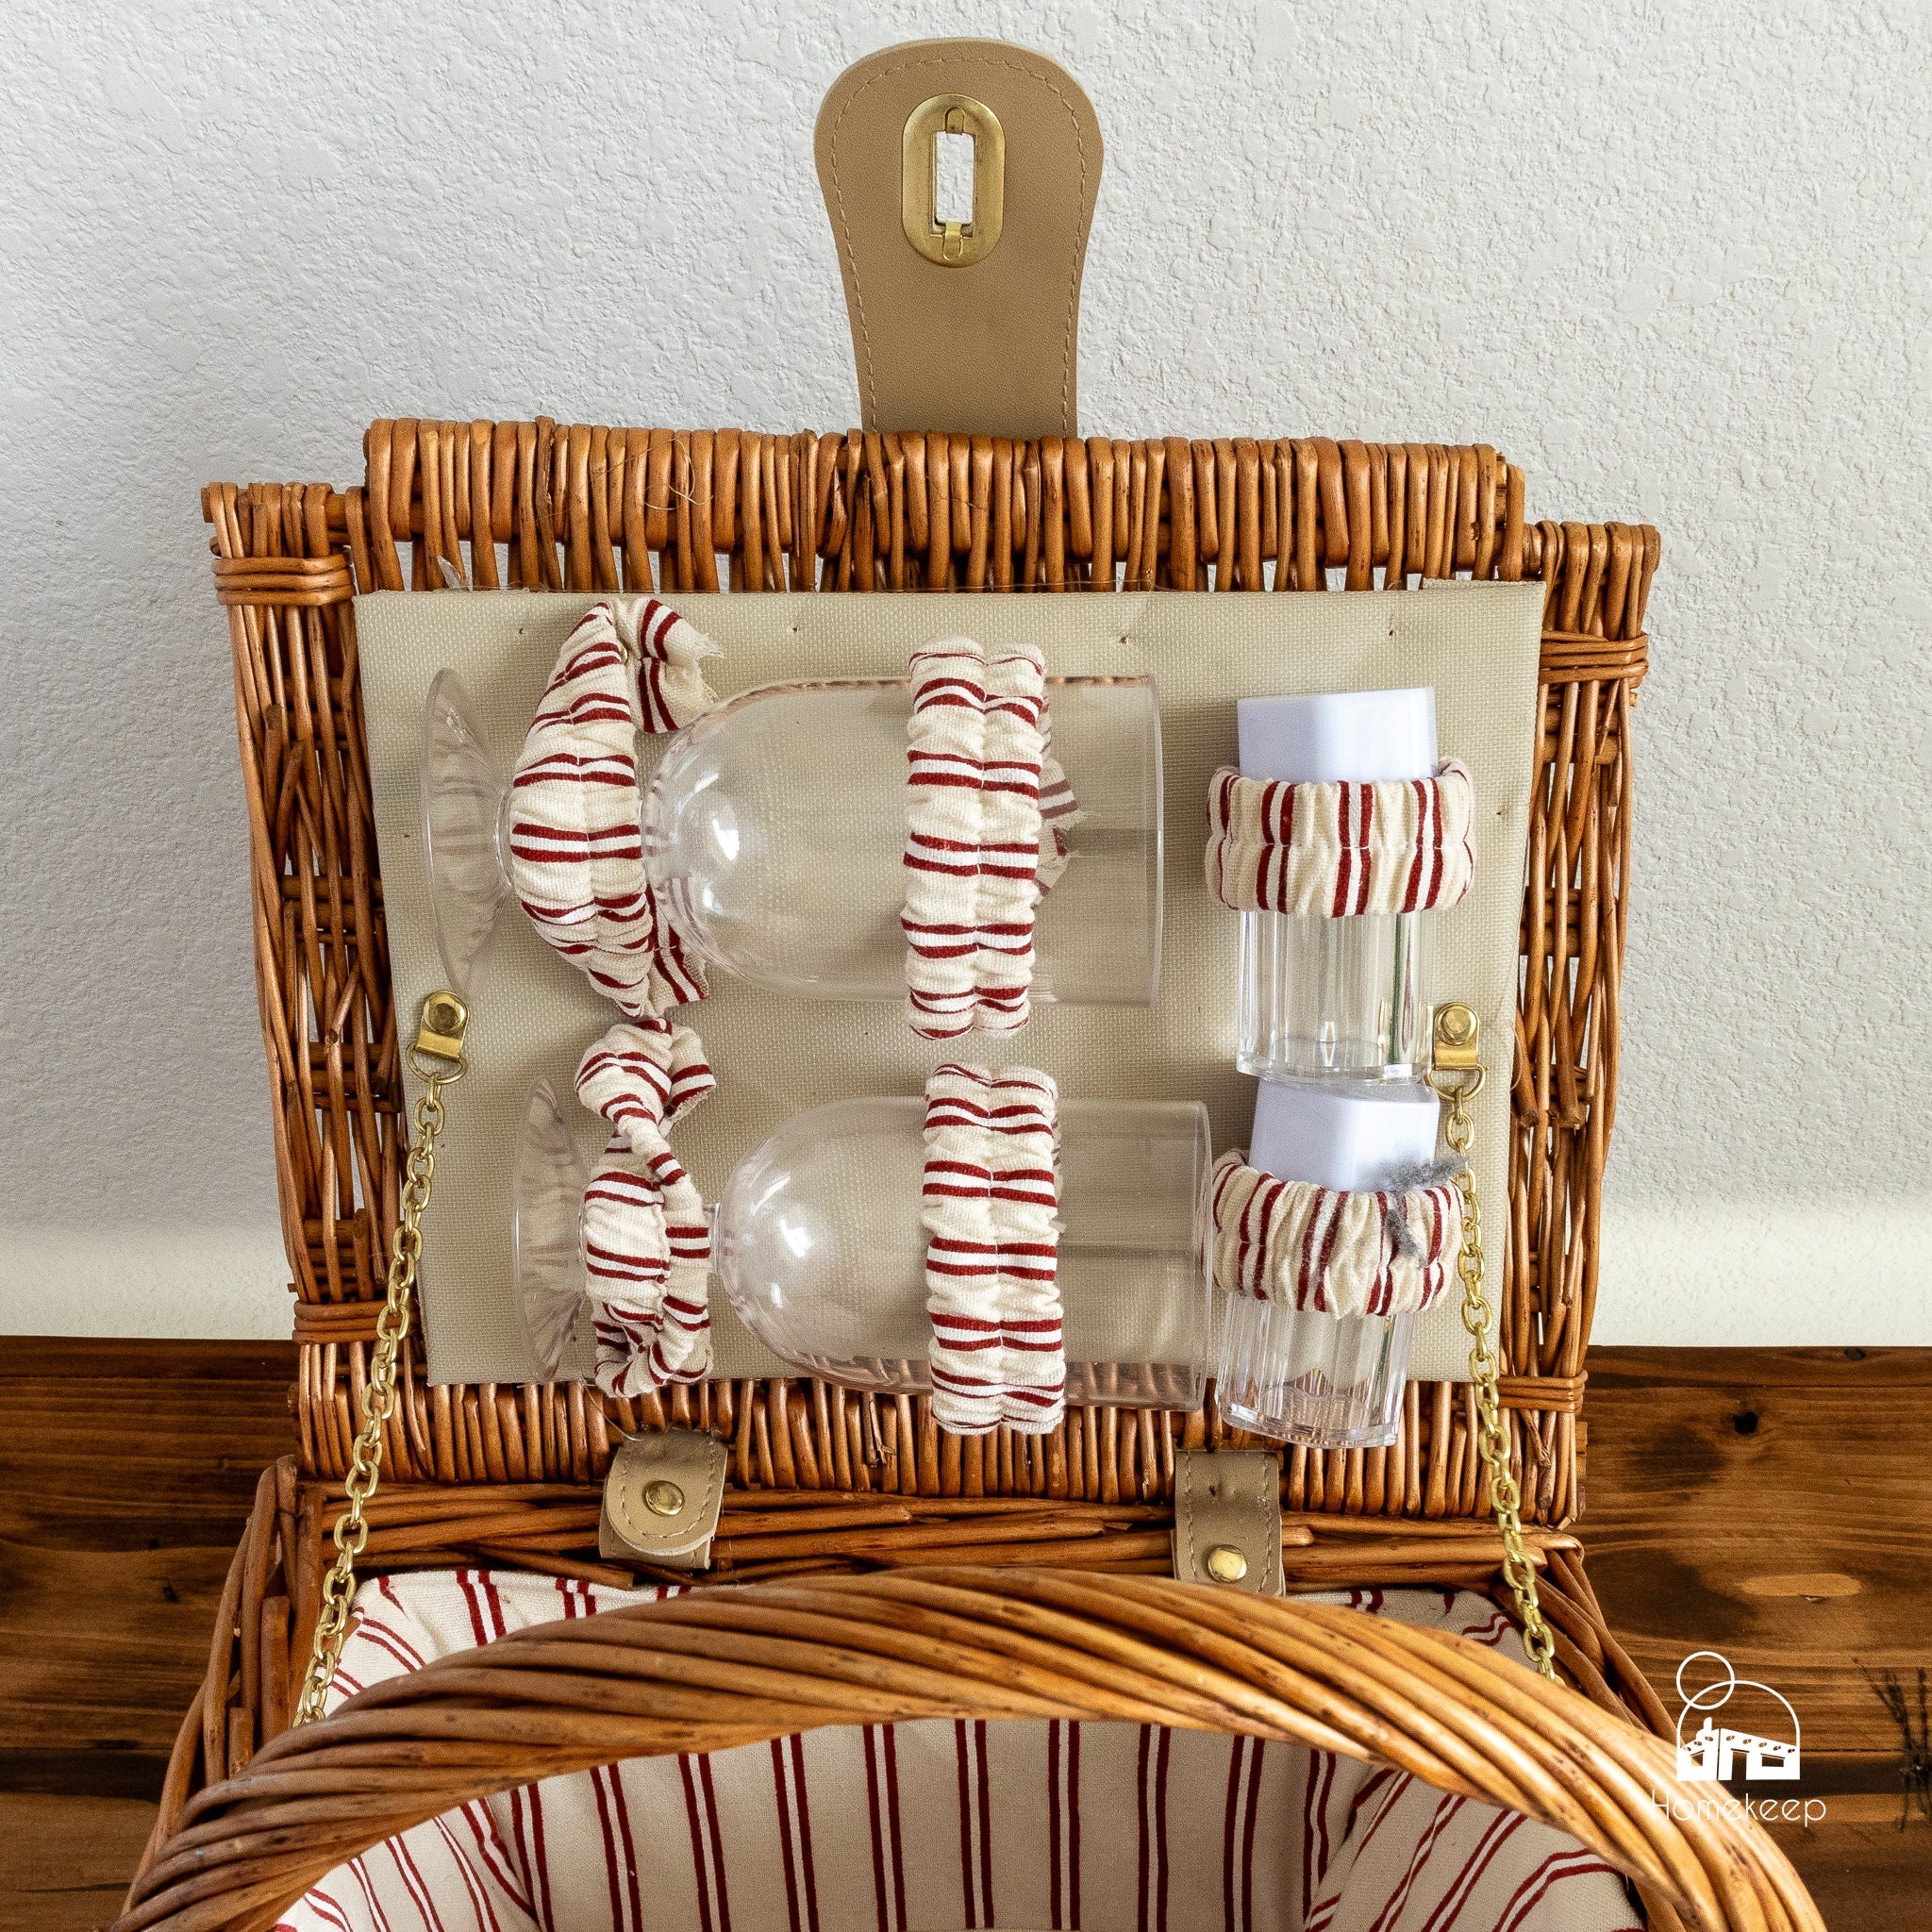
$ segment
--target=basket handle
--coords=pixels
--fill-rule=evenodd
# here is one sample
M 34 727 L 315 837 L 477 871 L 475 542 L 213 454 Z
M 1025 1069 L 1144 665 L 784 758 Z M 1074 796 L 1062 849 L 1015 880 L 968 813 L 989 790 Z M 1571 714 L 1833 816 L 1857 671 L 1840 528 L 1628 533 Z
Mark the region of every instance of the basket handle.
M 708 1591 L 585 1619 L 527 1628 L 369 1688 L 325 1720 L 274 1738 L 238 1775 L 195 1796 L 137 1880 L 117 1928 L 264 1927 L 329 1871 L 375 1843 L 478 1797 L 626 1757 L 715 1751 L 816 1727 L 944 1717 L 1120 1720 L 1261 1737 L 1395 1766 L 1440 1789 L 1524 1812 L 1575 1837 L 1669 1907 L 1653 1917 L 1718 1932 L 1824 1932 L 1823 1922 L 1782 1853 L 1758 1826 L 1677 1783 L 1661 1741 L 1469 1641 L 1341 1608 L 1150 1578 L 954 1566 Z
M 843 72 L 825 95 L 815 128 L 818 172 L 841 265 L 865 430 L 915 431 L 939 423 L 963 434 L 1024 439 L 1077 434 L 1077 354 L 1081 272 L 1104 155 L 1097 117 L 1081 87 L 1051 59 L 996 41 L 951 40 L 909 43 L 873 54 Z M 972 218 L 946 223 L 934 192 L 938 142 L 947 133 L 974 140 Z

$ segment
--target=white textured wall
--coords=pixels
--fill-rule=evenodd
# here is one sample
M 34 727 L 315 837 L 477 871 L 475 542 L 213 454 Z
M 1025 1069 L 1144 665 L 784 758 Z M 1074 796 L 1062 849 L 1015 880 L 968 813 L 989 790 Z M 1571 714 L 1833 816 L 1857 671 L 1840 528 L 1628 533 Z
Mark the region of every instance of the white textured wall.
M 538 8 L 508 0 L 322 0 L 285 9 L 10 2 L 0 21 L 0 525 L 6 536 L 0 772 L 6 915 L 0 970 L 0 1329 L 274 1335 L 287 1332 L 254 1004 L 225 627 L 213 608 L 195 491 L 207 478 L 355 478 L 365 420 L 403 413 L 839 426 L 857 413 L 839 283 L 808 157 L 817 99 L 844 63 L 893 40 L 973 31 L 1028 41 L 1066 61 L 1092 93 L 1109 147 L 1086 281 L 1084 421 L 1117 434 L 1266 431 L 1492 441 L 1529 469 L 1531 514 L 1654 520 L 1665 534 L 1638 751 L 1641 806 L 1601 1340 L 1923 1343 L 1926 1240 L 1927 643 L 1932 628 L 1931 26 L 1912 0 L 1549 8 L 1525 0 L 1436 6 L 708 4 Z

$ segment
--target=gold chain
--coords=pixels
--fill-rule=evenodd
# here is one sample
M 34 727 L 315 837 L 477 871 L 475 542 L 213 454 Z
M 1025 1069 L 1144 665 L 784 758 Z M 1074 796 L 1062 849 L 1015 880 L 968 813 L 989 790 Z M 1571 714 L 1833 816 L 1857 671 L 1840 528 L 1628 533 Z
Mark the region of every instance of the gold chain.
M 1489 1340 L 1492 1310 L 1484 1291 L 1484 1265 L 1478 1196 L 1473 1163 L 1467 1158 L 1474 1134 L 1469 1104 L 1484 1085 L 1485 1074 L 1476 1054 L 1478 1030 L 1475 1015 L 1468 1007 L 1454 1003 L 1438 1009 L 1434 1031 L 1434 1058 L 1428 1079 L 1449 1108 L 1442 1131 L 1451 1152 L 1465 1158 L 1457 1179 L 1463 1200 L 1463 1234 L 1456 1263 L 1463 1288 L 1462 1321 L 1473 1341 L 1469 1362 L 1478 1410 L 1477 1448 L 1489 1472 L 1493 1510 L 1504 1547 L 1503 1572 L 1516 1604 L 1526 1656 L 1541 1674 L 1555 1680 L 1554 1637 L 1541 1610 L 1535 1567 L 1524 1544 L 1520 1488 L 1510 1465 L 1508 1436 L 1502 1420 L 1498 1382 L 1499 1362 Z
M 414 1111 L 414 1132 L 407 1159 L 383 1307 L 376 1320 L 376 1344 L 364 1391 L 362 1421 L 344 1484 L 348 1504 L 332 1531 L 337 1555 L 324 1579 L 311 1656 L 292 1723 L 297 1725 L 320 1718 L 346 1639 L 354 1592 L 354 1567 L 368 1540 L 365 1507 L 379 1487 L 383 1429 L 393 1414 L 400 1344 L 407 1330 L 422 1246 L 421 1221 L 432 1194 L 436 1145 L 446 1120 L 441 1093 L 468 1072 L 460 1048 L 468 1013 L 457 996 L 443 991 L 428 997 L 409 1063 L 425 1086 Z M 1528 1657 L 1541 1674 L 1554 1678 L 1554 1639 L 1540 1608 L 1535 1570 L 1523 1541 L 1520 1491 L 1509 1463 L 1508 1438 L 1501 1421 L 1497 1357 L 1489 1341 L 1491 1311 L 1484 1289 L 1479 1202 L 1473 1166 L 1465 1165 L 1457 1178 L 1464 1202 L 1463 1235 L 1456 1264 L 1465 1291 L 1461 1318 L 1473 1340 L 1470 1366 L 1478 1402 L 1478 1451 L 1490 1473 L 1492 1505 L 1505 1550 L 1503 1569 L 1517 1606 Z M 1466 1007 L 1449 1006 L 1439 1010 L 1430 1082 L 1449 1108 L 1443 1136 L 1452 1152 L 1466 1157 L 1474 1134 L 1469 1107 L 1486 1075 L 1475 1057 L 1475 1019 Z
M 442 991 L 425 999 L 417 1041 L 408 1054 L 409 1065 L 425 1086 L 414 1110 L 414 1131 L 408 1153 L 388 1274 L 386 1302 L 377 1316 L 375 1344 L 364 1390 L 361 1424 L 345 1480 L 347 1506 L 332 1528 L 336 1556 L 322 1583 L 320 1607 L 309 1662 L 292 1721 L 295 1726 L 321 1718 L 348 1632 L 355 1586 L 354 1568 L 370 1534 L 364 1512 L 379 1485 L 384 1428 L 393 1413 L 400 1346 L 406 1332 L 422 1248 L 421 1219 L 431 1198 L 437 1141 L 445 1124 L 441 1091 L 468 1072 L 461 1047 L 467 1014 L 461 1000 Z

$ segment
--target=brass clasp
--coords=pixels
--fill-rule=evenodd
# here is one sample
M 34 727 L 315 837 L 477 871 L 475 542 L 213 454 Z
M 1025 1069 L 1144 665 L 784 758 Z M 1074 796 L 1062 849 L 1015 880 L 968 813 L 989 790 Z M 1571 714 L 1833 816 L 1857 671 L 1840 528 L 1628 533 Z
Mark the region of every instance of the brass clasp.
M 1487 1074 L 1479 1058 L 1479 1021 L 1474 1009 L 1464 1002 L 1448 1002 L 1437 1007 L 1433 1015 L 1431 1062 L 1427 1077 L 1429 1085 L 1458 1111 L 1482 1090 Z
M 902 225 L 908 240 L 922 258 L 944 268 L 965 268 L 984 260 L 998 243 L 1003 229 L 1005 143 L 1003 126 L 990 107 L 969 96 L 955 93 L 935 95 L 916 107 L 905 124 L 902 140 Z M 969 220 L 941 222 L 938 213 L 939 137 L 942 134 L 970 137 L 974 142 L 973 207 Z
M 1469 1071 L 1478 1067 L 1479 1023 L 1473 1009 L 1463 1002 L 1449 1002 L 1437 1007 L 1433 1018 L 1433 1065 L 1446 1071 Z
M 409 1052 L 409 1063 L 420 1078 L 448 1083 L 460 1078 L 467 1069 L 462 1048 L 467 1024 L 467 1006 L 458 995 L 445 989 L 428 994 L 422 1008 L 417 1038 Z

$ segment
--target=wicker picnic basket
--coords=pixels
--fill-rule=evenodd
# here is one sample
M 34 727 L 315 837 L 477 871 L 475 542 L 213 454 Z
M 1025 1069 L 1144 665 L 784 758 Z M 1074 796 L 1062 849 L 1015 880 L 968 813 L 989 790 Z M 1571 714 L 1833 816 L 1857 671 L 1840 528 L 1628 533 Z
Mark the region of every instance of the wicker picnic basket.
M 204 494 L 230 628 L 251 832 L 258 976 L 300 1356 L 296 1454 L 267 1473 L 220 1612 L 208 1681 L 175 1748 L 154 1849 L 135 1894 L 160 1907 L 179 1881 L 175 1836 L 248 1797 L 256 1756 L 287 1729 L 374 1343 L 406 1139 L 356 667 L 354 592 L 461 583 L 582 589 L 1324 589 L 1468 575 L 1546 585 L 1543 722 L 1525 903 L 1503 1314 L 1504 1405 L 1560 1669 L 1598 1705 L 1663 1728 L 1662 1709 L 1603 1624 L 1570 1524 L 1583 1503 L 1582 1365 L 1596 1282 L 1599 1189 L 1613 1109 L 1631 814 L 1630 722 L 1657 537 L 1646 527 L 1526 522 L 1524 473 L 1490 449 L 1303 441 L 1136 441 L 626 430 L 538 423 L 376 423 L 361 486 L 213 486 Z M 941 1436 L 924 1399 L 866 1397 L 818 1382 L 713 1383 L 633 1404 L 584 1386 L 431 1387 L 408 1338 L 365 1561 L 391 1570 L 481 1561 L 627 1583 L 596 1555 L 597 1488 L 620 1432 L 669 1425 L 717 1431 L 730 1442 L 733 1476 L 710 1576 L 767 1583 L 946 1561 L 1005 1566 L 1030 1559 L 1110 1576 L 1165 1572 L 1176 1449 L 1248 1445 L 1214 1415 L 1078 1408 L 1047 1438 Z M 1410 1384 L 1401 1439 L 1389 1450 L 1283 1454 L 1283 1505 L 1303 1541 L 1284 1556 L 1291 1591 L 1422 1581 L 1503 1592 L 1469 1384 Z M 810 1491 L 846 1507 L 791 1528 L 763 1498 Z M 308 1763 L 328 1726 L 287 1738 L 272 1761 Z M 1387 1687 L 1351 1679 L 1386 1745 Z M 1585 1719 L 1570 1700 L 1567 1722 L 1624 1744 L 1622 1722 Z M 885 1460 L 870 1467 L 860 1448 L 865 1404 Z M 1521 1711 L 1542 1694 L 1511 1683 Z
M 1524 472 L 1491 448 L 1327 441 L 627 429 L 536 422 L 375 422 L 359 484 L 210 485 L 202 497 L 231 639 L 250 845 L 258 978 L 299 1357 L 295 1452 L 263 1474 L 124 1926 L 258 1925 L 355 1852 L 476 1797 L 614 1759 L 708 1750 L 822 1725 L 923 1717 L 1110 1717 L 1282 1740 L 1381 1761 L 1568 1830 L 1638 1884 L 1654 1926 L 1807 1928 L 1820 1922 L 1787 1863 L 1759 1831 L 1709 1806 L 1659 1807 L 1674 1786 L 1663 1708 L 1605 1626 L 1573 1527 L 1585 1499 L 1584 1361 L 1597 1284 L 1602 1176 L 1614 1116 L 1632 821 L 1631 723 L 1659 541 L 1648 526 L 1527 521 Z M 1411 1382 L 1391 1448 L 1280 1454 L 1286 1602 L 1170 1579 L 1178 1455 L 1274 1447 L 1225 1427 L 1217 1413 L 1077 1407 L 1047 1436 L 944 1434 L 924 1397 L 863 1395 L 808 1378 L 708 1383 L 628 1401 L 584 1384 L 431 1386 L 414 1328 L 402 1338 L 362 1565 L 387 1573 L 482 1564 L 622 1587 L 650 1581 L 732 1585 L 509 1637 L 360 1693 L 339 1716 L 291 1727 L 375 1359 L 410 1145 L 400 1073 L 411 1034 L 392 994 L 358 670 L 356 594 L 510 586 L 587 591 L 1347 592 L 1459 576 L 1543 584 L 1541 716 L 1525 882 L 1507 1198 L 1489 1214 L 1503 1252 L 1499 1398 L 1528 1551 L 1565 1689 L 1457 1639 L 1291 1599 L 1341 1587 L 1424 1584 L 1482 1591 L 1511 1607 L 1474 1385 Z M 696 1577 L 598 1556 L 599 1486 L 623 1438 L 666 1428 L 713 1433 L 729 1446 L 729 1480 L 708 1570 Z

